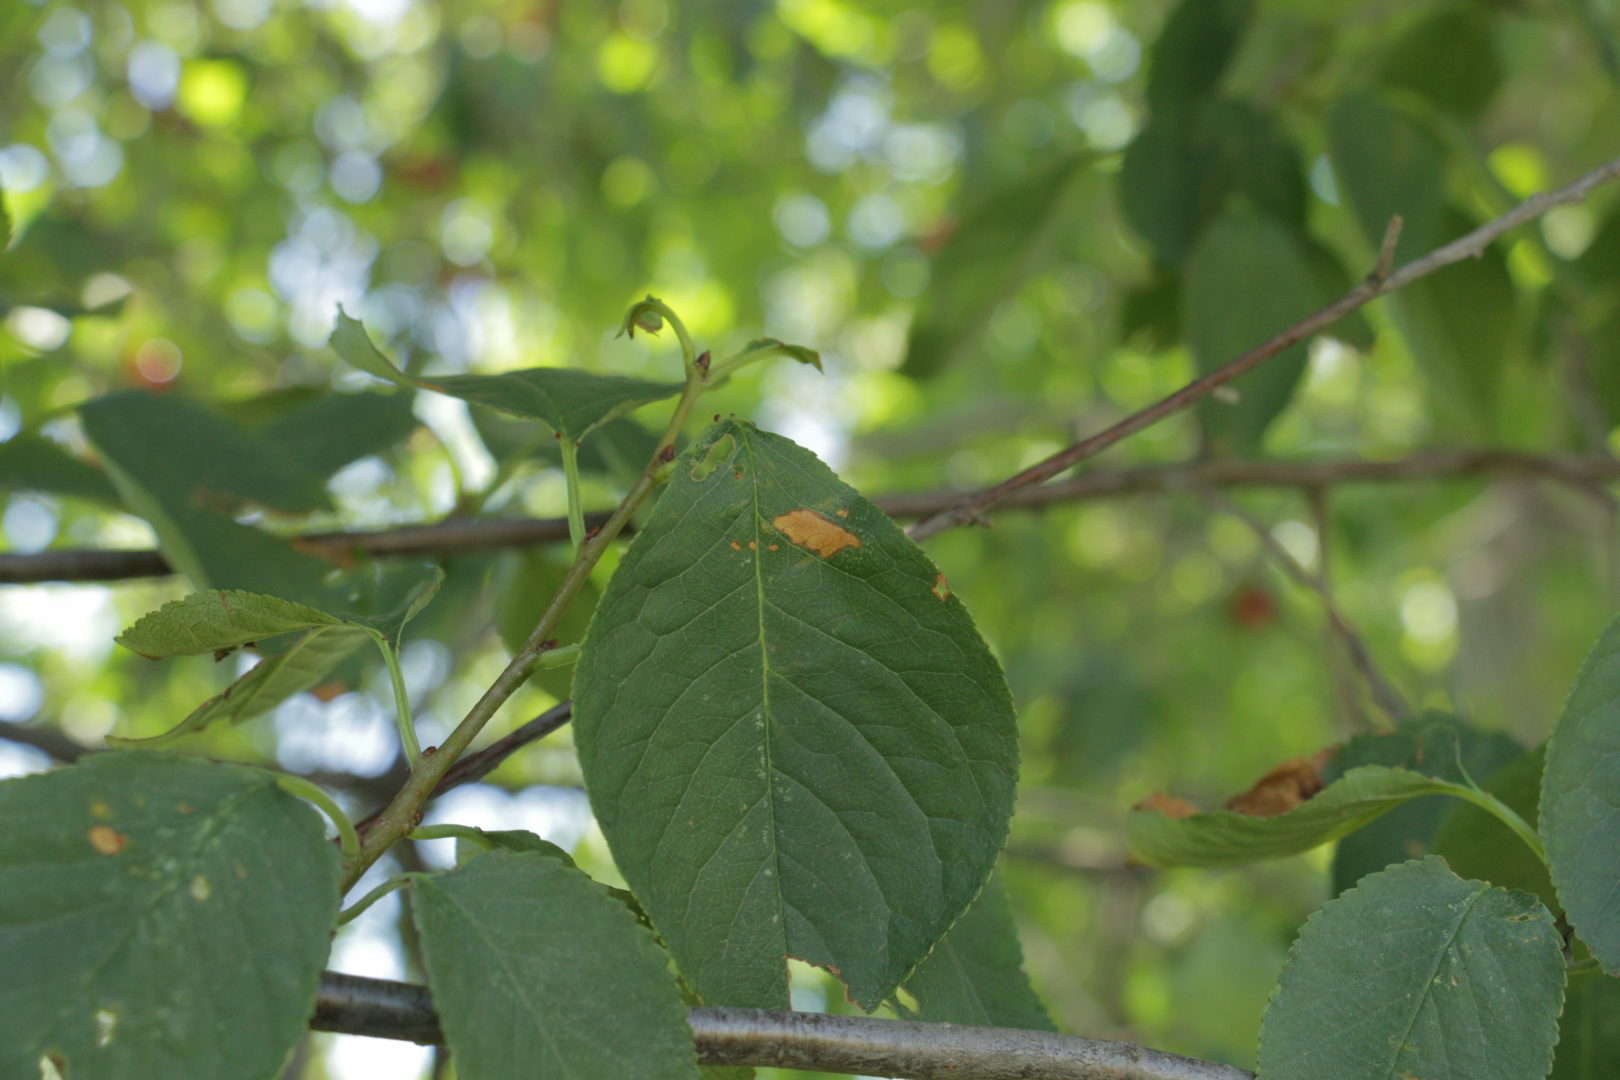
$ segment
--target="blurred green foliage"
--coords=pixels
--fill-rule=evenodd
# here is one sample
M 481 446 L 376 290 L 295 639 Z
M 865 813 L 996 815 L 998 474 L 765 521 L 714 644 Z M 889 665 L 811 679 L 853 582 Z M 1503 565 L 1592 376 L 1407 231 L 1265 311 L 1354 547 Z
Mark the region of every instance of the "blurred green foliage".
M 0 261 L 0 475 L 6 549 L 148 546 L 182 532 L 197 576 L 264 572 L 319 594 L 329 569 L 278 539 L 291 532 L 435 521 L 453 513 L 560 515 L 564 489 L 551 440 L 429 393 L 411 399 L 340 365 L 325 343 L 342 303 L 413 377 L 559 365 L 665 382 L 680 375 L 672 341 L 614 339 L 625 306 L 653 291 L 719 356 L 764 333 L 820 349 L 827 374 L 785 363 L 749 369 L 712 400 L 813 447 L 866 493 L 986 484 L 1166 393 L 1371 271 L 1390 214 L 1406 219 L 1396 258 L 1410 258 L 1620 151 L 1613 5 L 1335 0 L 950 3 L 808 0 L 567 4 L 543 0 L 12 0 L 0 6 L 0 234 L 14 237 Z M 1366 730 L 1372 710 L 1311 597 L 1277 574 L 1250 529 L 1185 492 L 998 513 L 994 527 L 943 534 L 929 548 L 1004 663 L 1022 719 L 1024 786 L 1003 875 L 1035 986 L 1061 1029 L 1252 1064 L 1260 1014 L 1295 930 L 1332 888 L 1325 853 L 1236 871 L 1138 872 L 1121 868 L 1124 812 L 1155 787 L 1214 805 L 1277 763 Z M 1221 399 L 1136 437 L 1100 464 L 1167 462 L 1197 454 L 1390 458 L 1436 444 L 1607 453 L 1620 412 L 1620 201 L 1608 190 L 1379 305 Z M 1306 565 L 1329 570 L 1338 601 L 1407 700 L 1536 746 L 1620 588 L 1612 500 L 1596 489 L 1476 478 L 1400 486 L 1243 493 L 1242 504 Z M 188 589 L 171 580 L 0 588 L 0 719 L 51 724 L 84 743 L 163 731 L 240 674 L 236 659 L 149 663 L 110 644 L 118 628 Z M 549 554 L 447 554 L 444 590 L 405 634 L 406 674 L 427 744 L 477 698 L 542 600 L 523 595 L 557 574 Z M 201 754 L 358 778 L 339 790 L 364 813 L 391 763 L 388 677 L 360 652 L 312 696 L 192 742 Z M 612 880 L 601 838 L 580 821 L 567 730 L 501 766 L 488 806 L 556 806 L 586 868 Z M 597 431 L 584 456 L 587 507 L 610 505 L 649 442 L 633 419 Z M 505 731 L 553 702 L 568 680 L 557 672 L 531 685 L 495 726 Z M 163 505 L 161 471 L 220 480 L 208 505 Z M 356 933 L 415 942 L 394 904 Z M 841 995 L 804 972 L 801 1005 L 840 1008 Z M 304 1074 L 347 1076 L 337 1051 Z M 109 405 L 138 390 L 142 421 Z M 17 749 L 8 769 L 46 763 Z

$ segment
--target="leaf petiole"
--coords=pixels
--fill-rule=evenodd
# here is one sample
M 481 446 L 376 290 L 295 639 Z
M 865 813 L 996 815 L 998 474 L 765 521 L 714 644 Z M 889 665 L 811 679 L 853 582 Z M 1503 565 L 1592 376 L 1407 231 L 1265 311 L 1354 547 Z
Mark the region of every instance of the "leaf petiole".
M 415 879 L 424 878 L 430 875 L 420 872 L 406 872 L 394 876 L 371 890 L 353 904 L 341 911 L 336 918 L 335 926 L 343 926 L 362 914 L 384 896 L 405 886 Z
M 341 851 L 346 858 L 354 858 L 360 851 L 359 837 L 352 821 L 330 795 L 318 786 L 303 778 L 284 773 L 273 773 L 279 786 L 291 794 L 309 801 L 326 814 L 338 831 Z
M 585 532 L 578 461 L 579 444 L 572 439 L 565 437 L 558 437 L 566 484 L 567 518 L 572 547 L 577 551 L 584 539 Z
M 409 696 L 405 685 L 398 655 L 392 644 L 382 633 L 372 630 L 371 634 L 381 652 L 390 676 L 395 708 L 396 726 L 408 764 L 414 767 L 421 756 L 421 749 L 411 714 Z

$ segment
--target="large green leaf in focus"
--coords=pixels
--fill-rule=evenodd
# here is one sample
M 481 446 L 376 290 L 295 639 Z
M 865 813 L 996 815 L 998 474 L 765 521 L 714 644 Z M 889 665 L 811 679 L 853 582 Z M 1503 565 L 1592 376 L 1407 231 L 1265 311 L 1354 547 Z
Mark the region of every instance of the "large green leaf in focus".
M 1616 1062 L 1620 1062 L 1620 981 L 1597 972 L 1590 971 L 1570 976 L 1563 1015 L 1560 1021 L 1555 1061 L 1549 1080 L 1613 1080 Z
M 1542 779 L 1539 823 L 1553 882 L 1570 924 L 1610 975 L 1620 973 L 1620 813 L 1615 808 L 1620 805 L 1620 619 L 1607 626 L 1583 665 L 1547 745 L 1545 771 Z
M 0 784 L 0 986 L 0 1077 L 62 1076 L 71 1080 L 149 1080 L 161 1076 L 197 1080 L 273 1080 L 306 1029 L 338 904 L 338 859 L 318 815 L 261 771 L 141 751 L 96 754 L 69 768 Z M 55 1064 L 55 1072 L 42 1071 L 42 1058 Z
M 1393 260 L 1396 267 L 1437 247 L 1444 219 L 1444 152 L 1433 135 L 1410 116 L 1375 97 L 1356 94 L 1338 101 L 1329 118 L 1329 150 L 1342 195 L 1353 211 L 1371 250 L 1378 251 L 1393 216 L 1400 215 L 1403 223 Z
M 591 625 L 574 681 L 576 738 L 591 802 L 619 865 L 691 983 L 708 1003 L 783 1008 L 788 1004 L 786 957 L 837 970 L 855 1001 L 870 1009 L 886 998 L 979 894 L 1006 834 L 1018 755 L 1011 701 L 998 666 L 940 573 L 885 515 L 791 441 L 730 419 L 709 429 L 674 466 L 672 479 L 611 581 Z
M 431 390 L 520 417 L 540 420 L 564 437 L 579 442 L 592 429 L 645 404 L 673 396 L 681 391 L 681 385 L 599 374 L 565 368 L 534 368 L 489 375 L 439 375 L 422 378 L 409 377 L 374 347 L 360 322 L 341 313 L 330 343 L 341 358 L 361 370 L 399 385 Z
M 1318 307 L 1310 265 L 1293 234 L 1269 216 L 1251 211 L 1226 216 L 1209 227 L 1193 250 L 1186 273 L 1183 320 L 1191 349 L 1201 372 L 1211 372 L 1283 330 Z M 1287 405 L 1306 365 L 1306 345 L 1302 343 L 1289 348 L 1234 384 L 1237 401 L 1206 399 L 1199 408 L 1209 445 L 1220 454 L 1247 454 L 1258 448 L 1268 426 Z
M 1265 818 L 1224 810 L 1173 818 L 1155 809 L 1136 809 L 1128 817 L 1128 841 L 1133 854 L 1147 864 L 1159 866 L 1224 866 L 1296 854 L 1347 835 L 1403 803 L 1418 796 L 1458 792 L 1460 786 L 1410 771 L 1379 766 L 1355 768 L 1292 810 Z
M 1213 92 L 1241 41 L 1255 8 L 1253 0 L 1180 0 L 1167 20 L 1151 50 L 1147 95 L 1149 106 L 1156 114 L 1194 106 Z
M 594 1080 L 615 1077 L 673 1080 L 698 1077 L 695 1050 L 674 975 L 652 936 L 607 890 L 561 860 L 536 852 L 499 851 L 477 855 L 455 870 L 417 879 L 413 884 L 413 907 L 435 1004 L 461 1080 L 532 1080 L 535 1076 Z
M 313 602 L 331 601 L 334 593 L 325 580 L 332 565 L 297 551 L 289 541 L 235 521 L 233 515 L 252 506 L 298 513 L 329 507 L 323 478 L 271 442 L 177 396 L 127 392 L 92 400 L 79 408 L 85 432 L 102 456 L 103 465 L 127 508 L 153 525 L 164 557 L 198 589 L 233 588 Z
M 906 981 L 904 988 L 917 1002 L 916 1010 L 906 1009 L 902 998 L 898 1009 L 924 1021 L 1056 1031 L 1023 969 L 1023 956 L 1007 898 L 998 877 L 993 875 L 975 901 Z
M 1356 766 L 1375 765 L 1405 769 L 1455 783 L 1483 781 L 1507 762 L 1523 756 L 1523 747 L 1505 734 L 1479 731 L 1449 715 L 1427 714 L 1402 722 L 1394 732 L 1357 735 L 1340 748 L 1322 772 L 1329 783 Z M 1529 850 L 1490 814 L 1447 796 L 1426 796 L 1409 801 L 1338 841 L 1331 873 L 1335 895 L 1353 886 L 1362 876 L 1428 853 L 1443 819 L 1464 809 L 1495 824 L 1517 849 Z M 1481 874 L 1465 873 L 1501 885 L 1514 884 Z
M 337 625 L 343 620 L 309 606 L 274 597 L 238 591 L 214 590 L 191 594 L 144 616 L 116 638 L 118 643 L 151 660 L 234 649 L 267 637 L 315 627 Z
M 1060 223 L 1079 174 L 1092 158 L 1088 156 L 1067 156 L 990 193 L 966 211 L 933 263 L 930 288 L 922 299 L 901 372 L 914 377 L 930 377 L 975 351 L 995 309 L 1022 286 L 1053 254 Z
M 1532 896 L 1458 878 L 1441 859 L 1430 857 L 1372 874 L 1311 917 L 1298 937 L 1263 1021 L 1258 1067 L 1265 1080 L 1392 1080 L 1406 1077 L 1481 1080 L 1542 1080 L 1551 1063 L 1564 987 L 1563 942 L 1551 913 Z

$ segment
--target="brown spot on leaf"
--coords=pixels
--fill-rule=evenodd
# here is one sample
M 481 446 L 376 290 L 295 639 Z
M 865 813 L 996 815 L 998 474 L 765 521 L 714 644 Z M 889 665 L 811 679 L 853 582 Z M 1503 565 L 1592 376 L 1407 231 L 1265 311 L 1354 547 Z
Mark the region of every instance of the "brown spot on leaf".
M 758 547 L 757 542 L 753 540 L 749 540 L 747 544 L 748 548 L 752 551 L 757 551 Z
M 323 703 L 329 702 L 346 693 L 349 689 L 345 680 L 337 679 L 320 684 L 310 691 L 317 700 Z
M 1294 809 L 1321 791 L 1325 785 L 1321 771 L 1337 749 L 1330 748 L 1313 755 L 1298 757 L 1284 762 L 1265 774 L 1251 789 L 1228 800 L 1225 809 L 1244 815 L 1256 817 L 1273 817 Z
M 1179 819 L 1190 817 L 1200 812 L 1196 806 L 1184 800 L 1159 792 L 1155 792 L 1134 806 L 1133 810 L 1142 810 L 1155 811 L 1168 818 Z
M 837 516 L 843 518 L 847 518 L 849 515 L 849 509 L 840 509 L 836 511 Z
M 861 546 L 861 541 L 852 533 L 812 510 L 800 509 L 779 516 L 772 520 L 772 525 L 783 533 L 794 543 L 811 550 L 822 557 L 829 557 L 846 548 Z
M 734 540 L 730 542 L 730 546 L 732 550 L 736 551 L 740 551 L 741 547 L 740 543 Z
M 100 853 L 106 855 L 115 855 L 121 852 L 127 844 L 127 837 L 107 825 L 95 825 L 88 832 L 89 843 Z
M 779 550 L 779 545 L 774 543 L 769 544 L 767 550 L 773 552 Z
M 942 601 L 948 599 L 951 594 L 947 578 L 943 573 L 937 573 L 933 589 L 934 594 Z

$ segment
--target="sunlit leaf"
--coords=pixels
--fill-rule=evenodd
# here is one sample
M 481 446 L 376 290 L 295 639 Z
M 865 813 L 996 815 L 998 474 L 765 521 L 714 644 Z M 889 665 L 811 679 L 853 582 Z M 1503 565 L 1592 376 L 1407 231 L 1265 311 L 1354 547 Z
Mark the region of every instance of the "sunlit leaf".
M 1584 662 L 1546 748 L 1546 766 L 1541 788 L 1540 825 L 1552 878 L 1567 919 L 1608 973 L 1620 973 L 1620 857 L 1620 816 L 1614 809 L 1620 802 L 1620 620 L 1608 625 Z
M 1017 758 L 1011 704 L 998 667 L 937 570 L 897 527 L 805 450 L 742 422 L 725 421 L 712 428 L 678 461 L 667 489 L 614 576 L 593 621 L 575 678 L 575 726 L 587 788 L 618 864 L 693 985 L 710 1003 L 786 1007 L 788 956 L 837 970 L 855 1000 L 870 1008 L 887 997 L 978 894 L 1005 834 Z
M 494 851 L 474 858 L 453 871 L 418 879 L 413 883 L 414 910 L 435 1005 L 463 1080 L 529 1080 L 534 1076 L 692 1078 L 698 1075 L 691 1034 L 673 974 L 651 935 L 605 889 L 562 861 L 537 852 Z
M 0 783 L 0 952 L 0 1076 L 147 1080 L 160 1075 L 200 1080 L 242 1080 L 275 1076 L 306 1029 L 337 908 L 338 859 L 318 815 L 262 772 L 147 752 L 95 754 L 69 769 Z
M 540 420 L 564 437 L 579 441 L 595 427 L 650 402 L 667 398 L 681 391 L 681 385 L 591 373 L 571 368 L 534 368 L 489 375 L 445 375 L 414 378 L 403 373 L 372 344 L 359 321 L 340 313 L 330 344 L 344 360 L 367 373 L 400 385 L 431 390 L 520 417 Z
M 1533 896 L 1460 879 L 1432 856 L 1372 874 L 1311 917 L 1300 934 L 1263 1021 L 1258 1072 L 1269 1080 L 1388 1080 L 1393 1077 L 1467 1077 L 1471 1080 L 1540 1080 L 1550 1067 L 1564 988 L 1563 942 L 1550 913 Z

